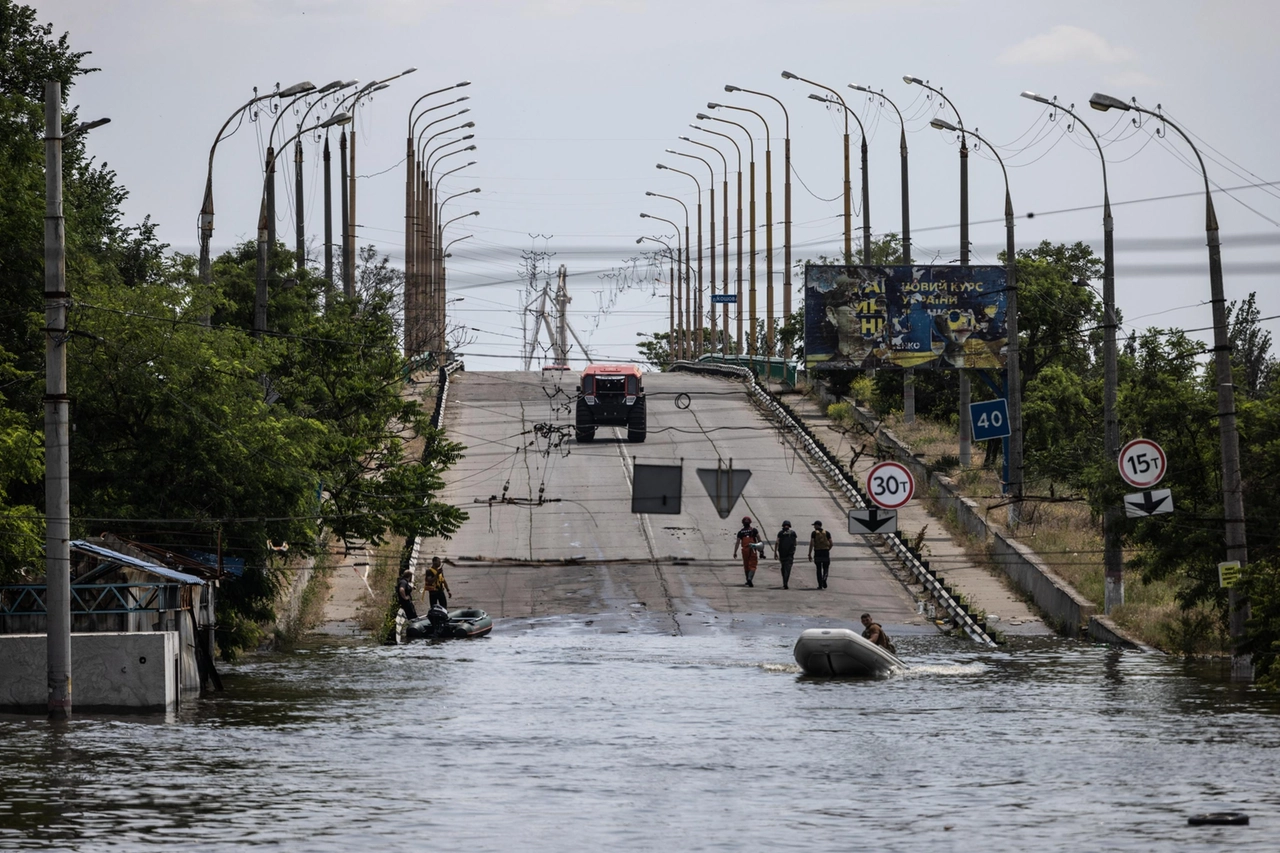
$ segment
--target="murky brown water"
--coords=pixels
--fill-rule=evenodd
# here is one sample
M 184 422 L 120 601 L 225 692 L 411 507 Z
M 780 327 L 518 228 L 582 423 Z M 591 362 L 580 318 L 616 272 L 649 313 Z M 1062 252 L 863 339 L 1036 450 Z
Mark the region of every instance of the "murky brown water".
M 552 623 L 531 631 L 498 630 L 485 640 L 392 647 L 318 643 L 300 652 L 256 658 L 225 672 L 226 691 L 172 718 L 79 718 L 64 726 L 0 716 L 0 849 L 274 848 L 308 850 L 841 850 L 1275 850 L 1280 844 L 1280 703 L 1178 662 L 1053 639 L 1029 641 L 993 653 L 941 637 L 900 637 L 900 651 L 916 667 L 906 676 L 874 682 L 808 680 L 795 671 L 790 652 L 796 633 L 682 637 L 630 634 L 587 635 Z M 1228 809 L 1250 813 L 1249 827 L 1188 827 L 1188 814 Z

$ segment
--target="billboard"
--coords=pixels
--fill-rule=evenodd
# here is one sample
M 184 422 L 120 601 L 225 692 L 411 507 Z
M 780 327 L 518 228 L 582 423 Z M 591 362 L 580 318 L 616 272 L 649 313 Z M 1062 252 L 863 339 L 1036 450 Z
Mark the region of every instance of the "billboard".
M 883 368 L 951 369 L 1004 367 L 1007 339 L 1006 314 L 1006 269 L 1002 266 L 933 266 L 911 265 L 877 266 L 808 265 L 805 269 L 805 362 L 810 370 Z

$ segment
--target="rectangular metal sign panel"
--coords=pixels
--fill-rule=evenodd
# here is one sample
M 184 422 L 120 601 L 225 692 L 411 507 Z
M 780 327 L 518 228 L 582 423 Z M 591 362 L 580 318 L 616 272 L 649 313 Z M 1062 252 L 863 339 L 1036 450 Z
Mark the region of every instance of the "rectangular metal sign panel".
M 1006 313 L 1006 269 L 1001 266 L 930 266 L 910 265 L 876 266 L 808 265 L 805 269 L 804 309 L 806 366 L 813 371 L 868 368 L 963 369 L 1004 367 L 1007 340 Z
M 897 532 L 897 511 L 874 508 L 866 509 L 848 509 L 848 530 L 850 534 L 891 534 Z
M 712 294 L 711 299 L 713 304 L 737 304 L 737 294 Z
M 998 398 L 997 399 L 969 404 L 973 439 L 977 441 L 983 441 L 1011 436 L 1006 398 Z
M 1173 509 L 1172 493 L 1170 489 L 1160 489 L 1125 495 L 1124 500 L 1127 517 L 1148 517 L 1156 514 L 1171 513 Z
M 682 466 L 653 465 L 636 463 L 634 469 L 633 495 L 631 506 L 631 513 L 672 514 L 680 514 L 682 493 Z

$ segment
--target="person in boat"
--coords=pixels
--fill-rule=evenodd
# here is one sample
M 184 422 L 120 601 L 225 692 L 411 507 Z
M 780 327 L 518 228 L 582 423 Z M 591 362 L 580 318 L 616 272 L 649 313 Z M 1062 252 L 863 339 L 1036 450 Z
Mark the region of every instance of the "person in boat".
M 789 589 L 789 580 L 797 547 L 798 534 L 792 529 L 790 520 L 783 520 L 781 529 L 776 536 L 773 547 L 776 555 L 780 561 L 783 589 Z
M 819 521 L 814 521 L 809 547 L 808 558 L 814 562 L 818 589 L 826 589 L 827 585 L 830 565 L 830 552 L 833 545 L 831 534 L 823 529 L 823 523 Z
M 413 588 L 412 576 L 409 568 L 404 568 L 400 574 L 396 586 L 396 595 L 399 606 L 404 612 L 406 619 L 410 620 L 418 619 L 412 596 Z
M 862 634 L 863 638 L 885 649 L 891 653 L 896 654 L 896 648 L 880 624 L 873 621 L 869 613 L 863 613 L 860 618 L 865 630 Z
M 742 520 L 742 527 L 735 536 L 734 557 L 738 556 L 741 547 L 745 582 L 744 586 L 753 587 L 753 579 L 757 569 L 759 552 L 762 541 L 758 529 L 752 526 L 752 520 L 750 516 L 744 516 Z
M 450 590 L 447 581 L 444 576 L 441 558 L 437 556 L 432 558 L 431 565 L 424 574 L 424 594 L 428 595 L 431 607 L 437 605 L 447 610 L 447 594 Z

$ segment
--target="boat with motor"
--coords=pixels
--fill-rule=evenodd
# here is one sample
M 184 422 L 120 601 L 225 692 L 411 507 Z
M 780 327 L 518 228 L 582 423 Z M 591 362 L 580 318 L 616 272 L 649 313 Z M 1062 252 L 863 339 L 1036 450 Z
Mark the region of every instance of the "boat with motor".
M 794 648 L 793 654 L 797 663 L 807 675 L 827 677 L 880 677 L 909 668 L 900 659 L 887 650 L 867 640 L 852 630 L 837 628 L 812 628 L 803 631 Z
M 475 608 L 456 609 L 446 612 L 443 607 L 435 606 L 430 609 L 426 615 L 405 623 L 405 636 L 409 639 L 418 639 L 471 638 L 485 636 L 492 630 L 493 620 L 484 610 Z

